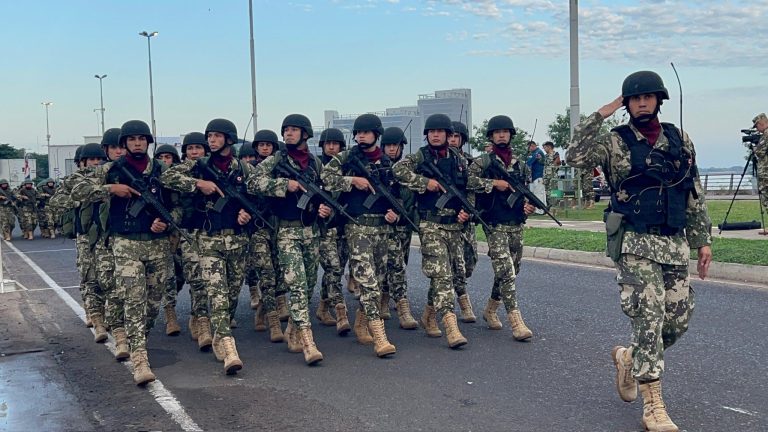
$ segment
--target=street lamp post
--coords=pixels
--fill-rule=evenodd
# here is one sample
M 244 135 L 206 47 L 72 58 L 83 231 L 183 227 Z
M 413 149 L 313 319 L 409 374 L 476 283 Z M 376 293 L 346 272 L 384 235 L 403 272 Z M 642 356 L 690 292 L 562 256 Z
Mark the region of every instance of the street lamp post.
M 152 71 L 151 54 L 151 46 L 150 39 L 155 36 L 160 34 L 156 31 L 151 32 L 143 31 L 138 34 L 147 38 L 148 48 L 149 72 L 150 94 L 151 121 L 152 125 L 152 132 L 153 136 L 156 136 L 156 127 L 154 110 L 153 87 Z
M 100 91 L 100 101 L 101 123 L 101 131 L 103 137 L 103 135 L 105 130 L 104 123 L 104 113 L 103 92 L 102 80 L 108 76 L 106 74 L 102 75 L 99 75 L 97 74 L 93 76 L 98 79 L 99 79 Z
M 51 137 L 49 127 L 49 106 L 53 105 L 53 102 L 48 101 L 46 102 L 41 102 L 41 104 L 45 106 L 46 118 L 46 135 L 47 147 L 50 147 L 50 139 Z

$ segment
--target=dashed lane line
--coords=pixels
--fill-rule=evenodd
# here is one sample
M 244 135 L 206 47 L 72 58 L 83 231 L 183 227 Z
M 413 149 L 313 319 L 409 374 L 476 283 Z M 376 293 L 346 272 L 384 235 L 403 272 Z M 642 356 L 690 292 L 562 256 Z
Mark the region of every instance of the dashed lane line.
M 147 385 L 148 390 L 153 396 L 155 400 L 172 418 L 184 431 L 193 432 L 204 430 L 189 416 L 184 408 L 176 398 L 171 391 L 166 388 L 159 379 Z M 86 318 L 84 309 L 73 298 L 33 261 L 23 252 L 18 249 L 12 243 L 4 242 L 9 247 L 48 285 L 85 324 Z M 114 340 L 110 334 L 109 341 L 105 345 L 114 356 L 115 351 Z M 127 361 L 123 363 L 132 374 L 133 368 L 131 361 Z

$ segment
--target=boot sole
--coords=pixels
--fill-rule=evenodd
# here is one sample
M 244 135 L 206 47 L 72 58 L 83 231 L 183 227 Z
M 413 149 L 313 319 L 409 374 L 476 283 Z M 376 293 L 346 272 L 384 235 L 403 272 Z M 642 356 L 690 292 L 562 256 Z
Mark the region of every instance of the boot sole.
M 305 361 L 308 366 L 312 366 L 315 365 L 323 360 L 323 357 L 321 356 L 318 357 L 309 359 L 305 359 Z
M 135 384 L 138 386 L 143 387 L 152 382 L 156 380 L 156 377 L 152 376 L 150 379 L 149 377 L 139 381 L 135 381 Z
M 464 323 L 475 323 L 477 320 L 477 318 L 475 317 L 462 318 L 464 317 L 460 318 L 460 321 Z
M 176 336 L 180 335 L 181 331 L 180 329 L 178 330 L 176 330 L 166 331 L 166 335 L 169 336 Z
M 376 353 L 377 357 L 379 358 L 383 358 L 387 357 L 396 353 L 396 349 L 393 348 L 391 351 L 388 351 L 380 353 Z
M 211 351 L 212 347 L 212 340 L 211 343 L 201 343 L 203 344 L 198 343 L 199 350 L 202 351 L 207 352 Z
M 337 327 L 337 334 L 340 336 L 347 336 L 351 330 L 351 329 L 348 325 L 347 327 L 343 327 L 339 329 Z
M 490 322 L 487 317 L 484 316 L 483 318 L 484 320 L 487 324 L 488 329 L 493 330 L 501 330 L 503 327 L 503 325 L 493 326 Z
M 121 362 L 123 362 L 129 359 L 130 358 L 130 354 L 126 352 L 127 353 L 117 353 L 115 356 L 116 361 Z
M 230 367 L 225 367 L 225 373 L 228 375 L 232 375 L 236 373 L 238 371 L 242 369 L 242 362 L 238 362 L 240 363 L 235 363 L 229 366 Z
M 97 343 L 105 343 L 108 339 L 108 338 L 107 334 L 102 334 L 104 335 L 96 336 L 94 338 L 94 342 Z
M 453 344 L 454 345 L 449 345 L 450 348 L 455 350 L 467 344 L 468 343 L 465 339 L 464 341 L 460 341 Z
M 615 366 L 617 374 L 616 379 L 616 388 L 621 400 L 628 403 L 633 402 L 638 398 L 636 394 L 634 398 L 628 397 L 625 398 L 622 392 L 620 383 L 622 374 L 619 368 L 619 362 L 617 358 L 618 352 L 621 349 L 626 347 L 617 346 L 612 349 L 611 356 Z
M 272 338 L 271 336 L 270 341 L 273 343 L 279 343 L 284 342 L 284 338 L 285 337 L 281 336 L 278 338 Z

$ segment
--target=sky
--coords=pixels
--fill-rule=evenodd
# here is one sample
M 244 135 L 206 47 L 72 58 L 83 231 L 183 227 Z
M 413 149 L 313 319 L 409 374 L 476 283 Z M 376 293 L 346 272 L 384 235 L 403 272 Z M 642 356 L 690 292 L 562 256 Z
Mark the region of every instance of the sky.
M 569 15 L 567 0 L 340 0 L 286 1 L 254 0 L 257 112 L 257 127 L 278 130 L 285 115 L 296 112 L 305 114 L 317 125 L 323 124 L 323 110 L 332 109 L 346 115 L 415 104 L 418 95 L 451 88 L 472 88 L 473 119 L 477 125 L 493 115 L 506 114 L 529 133 L 537 123 L 536 141 L 546 139 L 546 126 L 570 104 Z M 99 81 L 94 74 L 107 74 L 103 84 L 106 129 L 132 119 L 150 120 L 147 39 L 137 33 L 159 31 L 151 41 L 155 112 L 158 136 L 174 136 L 204 129 L 208 121 L 219 116 L 234 121 L 242 136 L 250 120 L 251 106 L 248 0 L 60 1 L 0 1 L 0 41 L 0 142 L 37 152 L 45 152 L 46 118 L 43 102 L 52 101 L 49 112 L 51 144 L 82 144 L 84 136 L 99 134 Z M 735 1 L 583 0 L 579 2 L 580 100 L 582 113 L 590 114 L 619 95 L 624 77 L 638 70 L 654 70 L 662 76 L 672 98 L 663 105 L 660 119 L 680 124 L 680 91 L 670 61 L 678 68 L 683 90 L 683 127 L 695 143 L 700 167 L 743 165 L 740 129 L 751 127 L 752 116 L 768 109 L 768 25 L 768 0 Z M 252 124 L 245 136 L 253 136 Z

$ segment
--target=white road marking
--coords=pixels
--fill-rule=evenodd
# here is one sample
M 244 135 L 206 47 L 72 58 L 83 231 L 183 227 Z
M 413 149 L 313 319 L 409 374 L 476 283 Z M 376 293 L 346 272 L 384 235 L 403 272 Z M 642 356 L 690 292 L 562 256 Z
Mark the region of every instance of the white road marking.
M 187 413 L 185 409 L 171 392 L 170 392 L 159 379 L 147 385 L 149 392 L 153 395 L 155 400 L 173 419 L 184 431 L 194 432 L 203 430 Z M 61 287 L 33 261 L 23 252 L 16 248 L 12 243 L 6 242 L 9 247 L 22 258 L 22 259 L 44 282 L 48 284 L 53 291 L 66 303 L 81 320 L 85 323 L 86 319 L 84 309 Z M 104 344 L 114 356 L 115 352 L 114 340 L 110 334 L 108 342 Z M 123 363 L 129 371 L 133 371 L 132 363 L 129 360 Z
M 11 252 L 6 252 L 9 253 L 22 253 L 26 254 L 43 253 L 64 252 L 62 251 L 73 251 L 77 250 L 73 248 L 60 249 L 40 250 L 21 252 L 16 249 L 16 247 L 12 248 L 17 250 Z M 5 242 L 10 245 L 11 243 Z
M 749 411 L 744 409 L 725 406 L 721 408 L 739 413 L 748 415 L 753 416 L 757 414 L 757 413 Z

